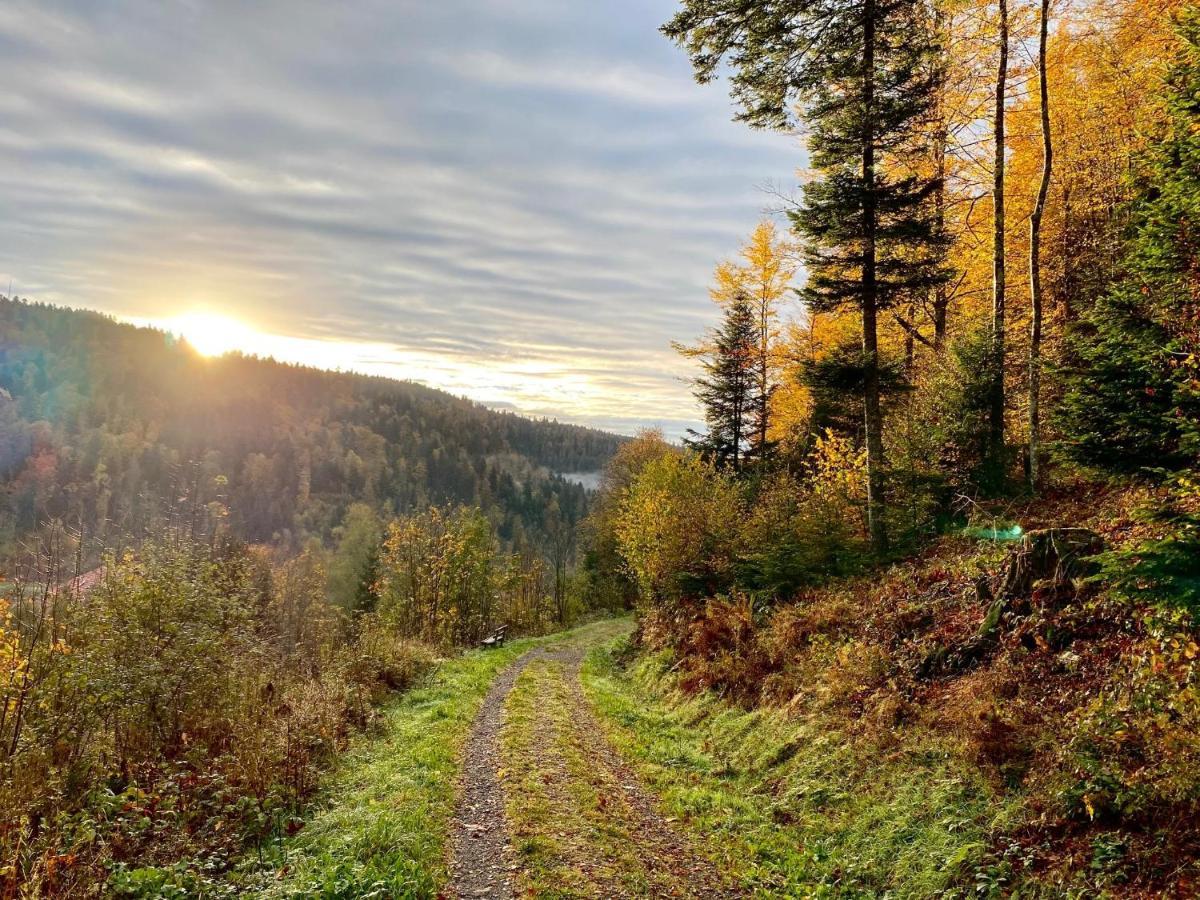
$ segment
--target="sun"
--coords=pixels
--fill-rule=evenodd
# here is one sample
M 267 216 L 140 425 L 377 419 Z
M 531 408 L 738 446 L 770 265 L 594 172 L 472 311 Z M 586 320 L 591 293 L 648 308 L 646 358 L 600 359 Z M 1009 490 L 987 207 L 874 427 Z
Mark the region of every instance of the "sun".
M 200 311 L 193 311 L 171 318 L 169 325 L 171 331 L 183 337 L 191 347 L 204 357 L 215 357 L 237 350 L 250 351 L 256 335 L 255 331 L 245 324 L 228 316 Z

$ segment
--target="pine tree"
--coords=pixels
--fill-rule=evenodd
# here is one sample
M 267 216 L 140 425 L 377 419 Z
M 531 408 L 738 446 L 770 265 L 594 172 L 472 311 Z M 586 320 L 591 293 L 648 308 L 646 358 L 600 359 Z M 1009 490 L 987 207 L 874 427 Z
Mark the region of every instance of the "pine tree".
M 1200 209 L 1200 11 L 1186 12 L 1180 23 L 1181 49 L 1166 81 L 1167 134 L 1149 150 L 1143 165 L 1126 251 L 1123 277 L 1083 315 L 1070 335 L 1071 364 L 1060 412 L 1066 454 L 1077 461 L 1109 472 L 1132 473 L 1148 468 L 1180 468 L 1193 464 L 1200 449 Z
M 714 301 L 723 305 L 738 299 L 748 301 L 755 315 L 758 331 L 757 346 L 754 364 L 756 391 L 750 414 L 753 420 L 751 439 L 745 457 L 759 465 L 770 463 L 775 455 L 776 441 L 772 433 L 773 397 L 780 387 L 780 330 L 781 308 L 796 295 L 792 283 L 796 270 L 790 241 L 779 237 L 774 223 L 768 220 L 758 224 L 741 250 L 737 259 L 723 262 L 717 266 L 711 295 Z
M 724 306 L 722 324 L 711 333 L 707 342 L 696 348 L 678 348 L 686 355 L 701 359 L 703 372 L 694 382 L 694 393 L 703 409 L 708 430 L 706 434 L 689 431 L 692 438 L 689 443 L 710 457 L 720 466 L 740 472 L 747 461 L 746 457 L 765 398 L 760 396 L 756 367 L 758 340 L 758 325 L 753 307 L 746 295 L 739 295 Z
M 873 548 L 887 550 L 878 315 L 904 297 L 930 290 L 945 276 L 940 263 L 944 248 L 933 225 L 931 198 L 939 185 L 936 178 L 901 173 L 922 171 L 904 162 L 928 150 L 919 134 L 931 115 L 937 79 L 936 49 L 924 5 L 917 0 L 684 0 L 683 8 L 663 30 L 688 50 L 700 82 L 712 81 L 726 62 L 732 66 L 732 89 L 741 119 L 756 127 L 790 128 L 797 106 L 807 128 L 810 165 L 819 177 L 806 186 L 803 208 L 793 215 L 794 226 L 807 240 L 804 254 L 809 277 L 803 295 L 815 311 L 855 306 L 861 313 L 864 429 L 868 460 L 868 507 Z

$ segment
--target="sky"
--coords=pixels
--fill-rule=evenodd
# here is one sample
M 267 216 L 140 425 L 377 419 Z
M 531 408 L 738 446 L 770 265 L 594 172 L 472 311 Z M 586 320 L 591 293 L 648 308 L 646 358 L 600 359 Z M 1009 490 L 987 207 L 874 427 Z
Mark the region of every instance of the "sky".
M 800 159 L 796 139 L 735 124 L 725 85 L 696 85 L 685 55 L 656 31 L 673 12 L 672 0 L 384 0 L 255 2 L 6 0 L 0 7 L 0 54 L 6 75 L 0 97 L 0 292 L 104 312 L 181 331 L 205 352 L 239 349 L 315 365 L 411 378 L 494 406 L 626 432 L 657 424 L 675 435 L 698 418 L 685 381 L 690 365 L 671 350 L 669 341 L 694 339 L 716 318 L 707 290 L 713 265 L 732 255 L 773 202 L 764 185 L 791 186 Z

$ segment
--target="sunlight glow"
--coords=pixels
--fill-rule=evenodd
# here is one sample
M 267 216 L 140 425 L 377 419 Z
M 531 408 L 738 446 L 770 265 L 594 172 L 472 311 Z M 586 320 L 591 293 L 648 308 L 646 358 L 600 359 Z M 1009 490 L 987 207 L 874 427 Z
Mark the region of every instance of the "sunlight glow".
M 227 316 L 200 311 L 194 311 L 177 316 L 163 323 L 168 330 L 182 337 L 201 355 L 211 357 L 220 356 L 235 350 L 253 352 L 257 333 L 247 325 Z
M 499 409 L 508 409 L 533 417 L 552 417 L 631 433 L 645 421 L 663 425 L 671 434 L 682 433 L 683 425 L 665 420 L 660 411 L 675 404 L 673 395 L 643 389 L 633 398 L 612 393 L 601 377 L 570 370 L 582 364 L 598 372 L 606 366 L 603 359 L 587 360 L 575 355 L 568 359 L 552 354 L 539 359 L 479 358 L 402 348 L 390 343 L 323 339 L 271 333 L 210 307 L 198 306 L 167 317 L 123 317 L 126 322 L 159 329 L 185 340 L 200 356 L 215 358 L 233 352 L 334 371 L 345 371 L 419 382 Z

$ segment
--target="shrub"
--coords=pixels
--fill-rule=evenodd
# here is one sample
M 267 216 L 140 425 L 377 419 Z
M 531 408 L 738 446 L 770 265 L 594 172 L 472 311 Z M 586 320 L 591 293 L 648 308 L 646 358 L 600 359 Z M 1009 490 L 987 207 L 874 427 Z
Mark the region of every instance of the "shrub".
M 1200 487 L 1188 475 L 1172 479 L 1173 493 L 1165 502 L 1140 509 L 1138 515 L 1157 535 L 1128 547 L 1109 550 L 1099 556 L 1100 572 L 1097 579 L 1107 584 L 1120 595 L 1168 611 L 1183 611 L 1194 625 L 1200 624 L 1200 516 L 1191 510 L 1200 502 Z
M 363 616 L 350 670 L 353 679 L 357 684 L 384 686 L 391 690 L 402 690 L 411 686 L 435 664 L 437 657 L 430 645 L 401 636 L 377 615 Z
M 567 608 L 553 609 L 547 601 L 550 574 L 541 559 L 530 553 L 500 555 L 496 534 L 490 521 L 476 508 L 433 508 L 425 513 L 399 519 L 389 524 L 377 562 L 378 611 L 382 621 L 402 635 L 446 647 L 475 644 L 497 625 L 505 622 L 514 630 L 539 634 L 555 621 L 562 624 Z
M 695 454 L 671 455 L 655 458 L 644 467 L 623 497 L 616 529 L 624 561 L 639 590 L 640 599 L 647 604 L 669 606 L 721 592 L 730 585 L 739 545 L 744 506 L 737 485 Z
M 1006 453 L 996 454 L 990 443 L 988 422 L 994 366 L 989 331 L 978 328 L 955 342 L 946 358 L 933 361 L 922 377 L 921 389 L 913 393 L 911 414 L 922 439 L 914 442 L 905 455 L 904 466 L 913 473 L 935 481 L 931 486 L 936 490 L 938 481 L 944 481 L 952 491 L 969 495 L 998 493 L 1006 486 L 1012 460 Z
M 1066 753 L 1066 762 L 1076 779 L 1061 793 L 1067 813 L 1083 819 L 1165 824 L 1178 816 L 1193 821 L 1200 808 L 1200 651 L 1194 633 L 1163 621 L 1150 622 L 1151 634 L 1140 644 L 1139 652 L 1123 662 L 1108 685 L 1082 713 Z
M 772 600 L 786 599 L 801 587 L 826 576 L 848 574 L 858 569 L 868 557 L 862 516 L 865 493 L 865 472 L 862 453 L 853 450 L 845 440 L 830 434 L 816 440 L 808 481 L 803 484 L 783 472 L 764 480 L 744 525 L 743 551 L 738 563 L 738 585 Z

